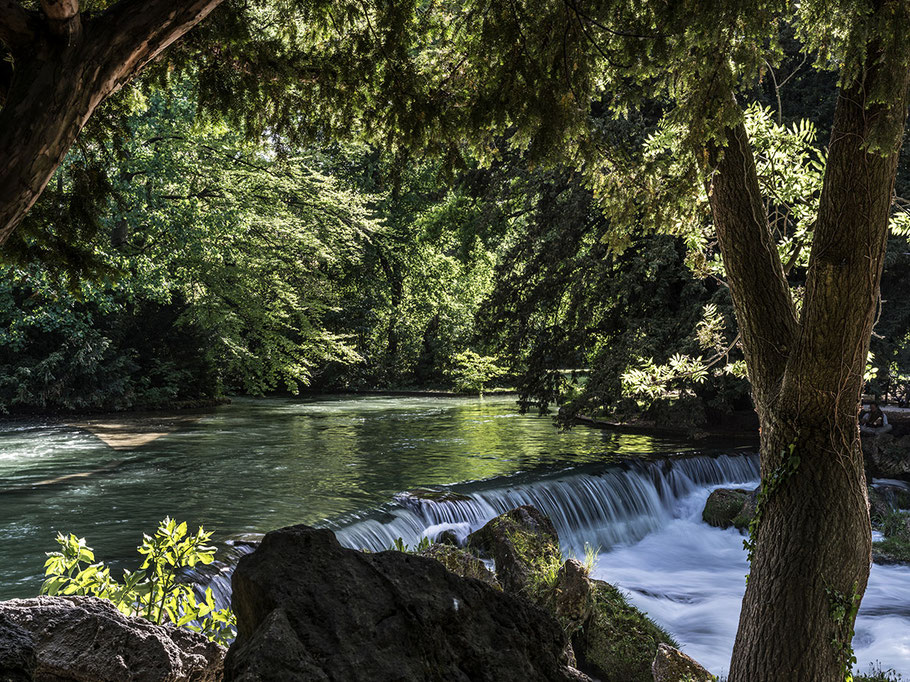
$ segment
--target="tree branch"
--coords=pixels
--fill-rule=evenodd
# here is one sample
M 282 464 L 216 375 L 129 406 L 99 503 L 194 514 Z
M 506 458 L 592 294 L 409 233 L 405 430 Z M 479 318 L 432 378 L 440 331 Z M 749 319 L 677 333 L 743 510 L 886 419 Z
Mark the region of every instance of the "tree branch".
M 777 247 L 771 233 L 764 207 L 754 159 L 744 123 L 725 129 L 725 145 L 714 142 L 708 145 L 708 164 L 714 171 L 707 184 L 707 190 L 734 304 L 757 407 L 761 410 L 775 399 L 797 329 L 797 319 Z
M 56 35 L 66 38 L 68 43 L 72 43 L 81 32 L 81 21 L 79 13 L 79 0 L 41 0 L 41 8 L 48 20 L 52 32 Z
M 112 66 L 109 75 L 116 83 L 111 92 L 122 86 L 146 64 L 195 26 L 224 0 L 121 0 L 91 21 L 93 26 L 104 34 L 104 39 L 99 41 L 99 47 L 108 57 Z

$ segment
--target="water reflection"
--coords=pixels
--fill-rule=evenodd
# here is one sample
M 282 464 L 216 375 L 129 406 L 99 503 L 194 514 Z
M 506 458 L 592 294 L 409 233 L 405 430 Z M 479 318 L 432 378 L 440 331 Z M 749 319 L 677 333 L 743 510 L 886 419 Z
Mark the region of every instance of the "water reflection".
M 0 425 L 0 531 L 5 545 L 0 561 L 0 598 L 32 595 L 37 591 L 45 552 L 53 549 L 55 531 L 70 531 L 87 538 L 102 559 L 129 558 L 142 533 L 168 514 L 214 530 L 218 539 L 245 532 L 262 532 L 292 523 L 310 523 L 378 505 L 409 488 L 473 480 L 603 460 L 620 455 L 668 453 L 688 447 L 678 441 L 579 428 L 563 434 L 554 428 L 550 418 L 517 414 L 511 398 L 464 399 L 426 398 L 339 397 L 308 400 L 243 399 L 133 451 L 115 451 L 85 431 L 57 425 L 11 422 Z M 64 476 L 72 477 L 54 484 L 34 487 L 36 483 Z

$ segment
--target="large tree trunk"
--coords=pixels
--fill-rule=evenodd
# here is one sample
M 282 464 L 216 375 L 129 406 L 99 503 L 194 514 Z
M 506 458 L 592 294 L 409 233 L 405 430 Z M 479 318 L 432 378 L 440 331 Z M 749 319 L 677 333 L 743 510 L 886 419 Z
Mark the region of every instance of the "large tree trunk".
M 709 195 L 734 301 L 761 426 L 762 490 L 752 544 L 751 567 L 729 677 L 730 682 L 832 682 L 843 679 L 851 664 L 853 624 L 869 573 L 871 543 L 868 505 L 857 421 L 863 373 L 879 291 L 900 138 L 906 114 L 909 73 L 903 64 L 871 48 L 866 68 L 839 96 L 801 316 L 798 323 L 760 199 L 758 182 L 745 128 L 741 125 L 727 131 L 726 145 L 708 150 L 716 171 L 709 183 Z M 887 81 L 894 98 L 887 104 L 871 102 L 868 94 Z M 869 142 L 881 146 L 870 153 Z
M 90 116 L 105 99 L 136 75 L 143 66 L 209 14 L 223 0 L 122 0 L 101 14 L 90 19 L 79 14 L 77 0 L 43 0 L 43 13 L 26 11 L 13 0 L 0 0 L 0 40 L 12 52 L 13 74 L 0 111 L 0 244 L 8 237 L 38 198 Z

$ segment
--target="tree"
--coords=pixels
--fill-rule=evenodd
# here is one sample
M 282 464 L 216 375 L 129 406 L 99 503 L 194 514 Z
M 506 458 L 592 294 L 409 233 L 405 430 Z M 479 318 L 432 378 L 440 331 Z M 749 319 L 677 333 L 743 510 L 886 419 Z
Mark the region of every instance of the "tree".
M 869 341 L 879 299 L 879 286 L 910 79 L 910 5 L 894 0 L 803 1 L 791 7 L 781 2 L 600 2 L 527 0 L 498 4 L 449 2 L 452 43 L 444 73 L 463 88 L 449 96 L 473 113 L 475 132 L 488 123 L 535 158 L 558 146 L 562 155 L 587 166 L 591 184 L 619 228 L 636 229 L 641 223 L 628 217 L 650 212 L 666 222 L 673 210 L 664 192 L 661 204 L 652 200 L 654 182 L 640 156 L 629 158 L 608 126 L 590 126 L 589 111 L 598 109 L 629 117 L 655 101 L 684 134 L 690 150 L 690 179 L 704 183 L 730 286 L 761 430 L 762 494 L 751 542 L 751 569 L 730 672 L 730 682 L 835 680 L 850 674 L 853 622 L 867 581 L 870 561 L 870 526 L 857 417 Z M 778 31 L 781 22 L 794 23 L 806 50 L 815 53 L 821 66 L 839 70 L 839 91 L 803 295 L 794 301 L 771 229 L 739 100 L 779 58 Z M 691 202 L 691 193 L 679 192 L 683 203 Z
M 81 13 L 78 0 L 41 0 L 40 11 L 27 9 L 16 0 L 3 0 L 0 4 L 0 42 L 7 49 L 0 80 L 0 244 L 5 240 L 38 198 L 86 122 L 105 99 L 133 78 L 146 64 L 207 16 L 223 0 L 123 0 L 98 13 Z

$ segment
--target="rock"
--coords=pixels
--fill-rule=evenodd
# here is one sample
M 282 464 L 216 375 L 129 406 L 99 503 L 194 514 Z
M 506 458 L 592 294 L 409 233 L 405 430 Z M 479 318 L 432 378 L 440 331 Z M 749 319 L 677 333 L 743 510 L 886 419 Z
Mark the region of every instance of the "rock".
M 705 522 L 712 526 L 725 529 L 735 525 L 734 520 L 738 523 L 737 528 L 743 529 L 748 527 L 747 515 L 742 514 L 750 496 L 750 491 L 742 489 L 719 488 L 711 492 L 706 502 L 702 517 Z
M 455 532 L 451 530 L 443 530 L 436 536 L 435 543 L 448 545 L 456 547 L 460 547 L 462 543 Z
M 870 516 L 873 527 L 877 527 L 877 525 L 893 511 L 893 508 L 884 494 L 874 486 L 868 486 L 867 490 L 870 507 Z
M 526 505 L 509 511 L 491 520 L 482 528 L 468 536 L 467 546 L 471 549 L 476 549 L 495 560 L 496 576 L 505 591 L 528 596 L 534 599 L 539 597 L 541 579 L 554 576 L 561 562 L 558 537 L 552 522 L 534 507 Z
M 30 682 L 33 678 L 37 663 L 34 638 L 29 632 L 15 623 L 4 613 L 0 612 L 0 682 Z
M 535 606 L 477 580 L 462 578 L 448 571 L 436 560 L 393 551 L 366 554 L 341 547 L 331 531 L 295 526 L 268 533 L 257 551 L 240 560 L 233 576 L 233 606 L 238 622 L 238 635 L 225 660 L 226 681 L 311 681 L 315 680 L 389 682 L 440 680 L 456 682 L 545 682 L 586 679 L 567 667 L 563 650 L 566 638 L 556 620 Z
M 568 559 L 558 571 L 554 587 L 552 609 L 555 615 L 566 631 L 571 633 L 583 626 L 591 615 L 594 602 L 593 587 L 586 568 L 577 559 Z
M 867 473 L 867 478 L 889 478 L 910 481 L 910 435 L 896 437 L 890 433 L 875 435 L 862 435 L 862 447 Z
M 447 570 L 461 577 L 477 579 L 488 584 L 497 589 L 502 589 L 494 574 L 489 570 L 482 560 L 464 550 L 446 544 L 434 544 L 419 552 L 418 555 L 439 561 Z
M 903 482 L 897 481 L 885 481 L 879 480 L 869 487 L 870 504 L 876 509 L 875 503 L 880 502 L 879 510 L 886 512 L 898 509 L 910 510 L 910 486 Z
M 629 604 L 615 587 L 602 581 L 592 580 L 594 601 L 591 615 L 581 630 L 576 632 L 572 641 L 579 668 L 586 673 L 605 682 L 651 682 L 651 669 L 653 660 L 660 644 L 676 645 L 672 638 L 643 613 Z
M 440 504 L 447 503 L 468 502 L 472 500 L 469 496 L 449 490 L 437 490 L 421 488 L 416 488 L 396 495 L 396 499 L 404 506 L 418 510 L 428 504 Z
M 653 682 L 712 682 L 716 678 L 702 666 L 689 656 L 666 644 L 660 644 L 652 665 Z
M 33 641 L 35 658 L 33 675 L 35 680 L 64 680 L 68 682 L 183 682 L 215 682 L 222 679 L 222 666 L 225 649 L 201 635 L 184 629 L 155 625 L 143 619 L 123 616 L 110 602 L 92 597 L 44 597 L 0 601 L 0 621 L 24 631 Z
M 902 538 L 889 538 L 872 544 L 872 556 L 873 562 L 884 565 L 891 564 L 906 564 L 910 563 L 910 541 Z

